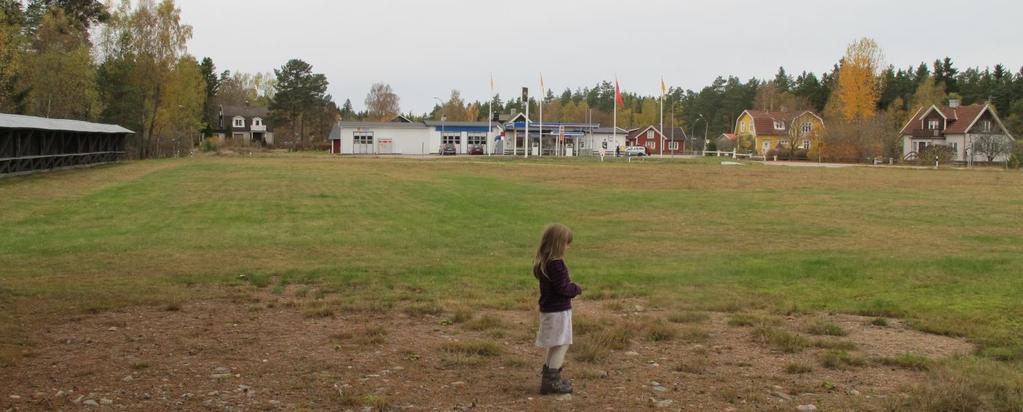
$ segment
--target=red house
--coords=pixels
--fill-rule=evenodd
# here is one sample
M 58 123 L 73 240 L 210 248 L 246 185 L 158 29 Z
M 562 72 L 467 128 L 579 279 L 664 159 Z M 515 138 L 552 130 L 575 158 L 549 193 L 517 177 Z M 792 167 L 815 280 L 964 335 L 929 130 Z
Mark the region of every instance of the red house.
M 686 134 L 681 128 L 667 129 L 664 134 L 655 126 L 651 125 L 630 131 L 627 137 L 627 144 L 630 146 L 640 146 L 645 147 L 648 155 L 654 155 L 661 154 L 663 149 L 663 155 L 684 154 L 685 148 Z

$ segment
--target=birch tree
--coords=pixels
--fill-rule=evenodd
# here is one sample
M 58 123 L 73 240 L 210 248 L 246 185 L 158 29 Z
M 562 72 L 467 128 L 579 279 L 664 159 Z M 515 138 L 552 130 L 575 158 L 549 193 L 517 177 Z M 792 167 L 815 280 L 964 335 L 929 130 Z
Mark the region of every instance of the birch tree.
M 126 82 L 136 89 L 137 105 L 139 109 L 141 132 L 139 139 L 138 156 L 142 158 L 149 157 L 154 141 L 154 132 L 157 126 L 157 114 L 162 108 L 167 90 L 166 86 L 180 60 L 186 53 L 187 42 L 192 36 L 192 27 L 181 22 L 181 13 L 172 0 L 162 0 L 158 5 L 152 0 L 140 0 L 134 8 L 130 0 L 122 0 L 101 33 L 101 47 L 105 59 L 120 61 L 126 64 L 128 78 Z

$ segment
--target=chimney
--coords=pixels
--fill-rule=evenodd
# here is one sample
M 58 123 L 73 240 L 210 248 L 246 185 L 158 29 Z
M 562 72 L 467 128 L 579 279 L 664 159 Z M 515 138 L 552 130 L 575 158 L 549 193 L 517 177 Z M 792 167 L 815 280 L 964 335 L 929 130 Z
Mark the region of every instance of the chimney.
M 959 99 L 950 99 L 949 102 L 949 107 L 952 108 L 957 108 L 961 106 L 961 100 Z

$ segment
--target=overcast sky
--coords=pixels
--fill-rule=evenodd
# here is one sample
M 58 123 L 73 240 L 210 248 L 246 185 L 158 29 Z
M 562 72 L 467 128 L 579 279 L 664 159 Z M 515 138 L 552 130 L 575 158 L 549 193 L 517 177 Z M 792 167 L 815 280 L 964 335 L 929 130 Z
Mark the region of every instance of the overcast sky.
M 864 36 L 875 38 L 885 51 L 887 63 L 902 67 L 950 55 L 959 68 L 1003 63 L 1017 73 L 1023 63 L 1023 3 L 1018 0 L 843 0 L 639 0 L 625 1 L 603 0 L 344 0 L 177 0 L 185 22 L 195 28 L 189 51 L 198 57 L 212 57 L 220 71 L 269 72 L 292 58 L 301 58 L 329 77 L 331 93 L 339 105 L 348 97 L 359 110 L 372 83 L 388 82 L 400 96 L 402 111 L 426 112 L 432 108 L 435 96 L 445 99 L 456 88 L 468 101 L 488 98 L 490 72 L 502 97 L 515 96 L 523 85 L 535 91 L 542 71 L 547 87 L 559 92 L 618 77 L 624 90 L 655 95 L 661 75 L 672 86 L 699 90 L 719 75 L 771 78 L 782 65 L 791 73 L 826 71 L 840 58 L 849 42 Z

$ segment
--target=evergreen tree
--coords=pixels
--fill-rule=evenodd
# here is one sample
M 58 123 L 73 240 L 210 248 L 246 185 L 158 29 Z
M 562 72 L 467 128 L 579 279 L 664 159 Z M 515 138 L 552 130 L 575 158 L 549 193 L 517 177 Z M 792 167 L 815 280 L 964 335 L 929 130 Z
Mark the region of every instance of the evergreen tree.
M 793 81 L 791 77 L 785 71 L 784 67 L 780 67 L 779 70 L 774 79 L 774 84 L 778 92 L 787 93 L 791 91 L 793 85 Z
M 311 65 L 301 60 L 292 59 L 280 68 L 274 70 L 277 81 L 277 91 L 270 105 L 270 109 L 273 113 L 275 118 L 286 121 L 292 132 L 292 141 L 304 148 L 306 144 L 305 119 L 310 112 L 319 112 L 330 101 L 330 97 L 326 93 L 328 82 L 323 74 L 314 74 Z M 297 131 L 299 136 L 294 136 Z

